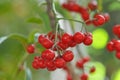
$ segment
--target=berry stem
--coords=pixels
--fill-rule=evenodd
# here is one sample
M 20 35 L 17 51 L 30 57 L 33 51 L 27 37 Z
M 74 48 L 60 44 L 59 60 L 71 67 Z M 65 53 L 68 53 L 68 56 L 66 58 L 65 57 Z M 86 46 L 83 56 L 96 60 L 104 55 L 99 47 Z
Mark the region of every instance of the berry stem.
M 84 24 L 86 24 L 84 22 L 77 20 L 71 19 L 61 18 L 57 18 L 57 20 L 68 20 L 78 22 Z

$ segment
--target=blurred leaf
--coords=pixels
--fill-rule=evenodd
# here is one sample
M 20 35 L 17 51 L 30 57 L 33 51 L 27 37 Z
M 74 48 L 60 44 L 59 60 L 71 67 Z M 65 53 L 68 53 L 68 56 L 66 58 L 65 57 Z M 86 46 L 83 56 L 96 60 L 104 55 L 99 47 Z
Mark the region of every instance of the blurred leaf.
M 112 74 L 112 79 L 110 80 L 120 80 L 120 68 L 119 70 Z
M 32 74 L 30 69 L 29 68 L 25 68 L 26 78 L 26 80 L 32 80 Z
M 1 44 L 6 40 L 10 38 L 10 39 L 14 39 L 17 40 L 24 45 L 27 45 L 27 38 L 24 37 L 24 36 L 17 34 L 11 34 L 13 35 L 5 36 L 0 38 L 0 44 Z
M 33 18 L 29 18 L 27 21 L 31 23 L 42 24 L 42 20 L 40 18 L 32 17 Z
M 109 5 L 109 10 L 120 10 L 120 3 L 116 1 L 112 3 Z
M 36 42 L 37 41 L 35 35 L 36 37 L 36 34 L 40 31 L 36 30 L 32 32 L 31 32 L 29 36 L 28 41 L 30 43 Z M 38 38 L 38 37 L 37 36 L 37 38 Z

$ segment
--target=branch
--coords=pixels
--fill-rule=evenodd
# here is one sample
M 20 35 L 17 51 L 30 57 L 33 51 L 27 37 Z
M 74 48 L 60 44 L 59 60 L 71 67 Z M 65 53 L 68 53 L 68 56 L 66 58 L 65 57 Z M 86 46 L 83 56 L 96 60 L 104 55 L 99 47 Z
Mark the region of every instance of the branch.
M 55 13 L 53 9 L 53 0 L 46 0 L 47 4 L 47 11 L 50 21 L 50 25 L 53 30 L 54 32 L 56 28 L 56 17 Z

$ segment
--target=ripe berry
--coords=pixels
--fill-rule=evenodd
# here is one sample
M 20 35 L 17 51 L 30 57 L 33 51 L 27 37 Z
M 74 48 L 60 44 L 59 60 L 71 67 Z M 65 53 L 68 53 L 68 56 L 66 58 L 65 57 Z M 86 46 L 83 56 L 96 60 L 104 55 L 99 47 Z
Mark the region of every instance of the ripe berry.
M 45 37 L 44 42 L 41 43 L 43 47 L 44 46 L 47 50 L 48 49 L 52 47 L 54 43 L 50 40 L 46 38 Z
M 114 44 L 111 40 L 109 43 L 108 41 L 107 47 L 106 45 L 107 50 L 111 52 L 112 51 L 114 50 Z
M 93 41 L 92 37 L 88 36 L 85 36 L 85 38 L 83 42 L 85 45 L 91 45 Z
M 56 58 L 54 62 L 55 66 L 58 68 L 63 68 L 65 66 L 65 62 L 63 58 Z
M 72 42 L 72 35 L 68 34 L 69 33 L 64 33 L 62 36 L 62 41 L 65 45 L 67 43 L 68 44 Z
M 85 63 L 89 61 L 90 61 L 90 57 L 87 56 L 83 58 L 83 62 Z
M 105 19 L 105 22 L 108 22 L 110 19 L 110 15 L 108 13 L 104 13 L 103 15 Z
M 54 67 L 48 67 L 47 69 L 48 71 L 52 71 L 56 70 L 56 66 L 52 66 Z
M 73 39 L 76 43 L 81 44 L 79 43 L 83 42 L 84 38 L 85 37 L 83 33 L 79 32 L 76 32 L 73 37 Z
M 105 23 L 105 19 L 103 15 L 97 14 L 94 16 L 95 20 L 93 20 L 93 24 L 96 26 L 99 26 L 104 24 Z
M 49 60 L 53 60 L 55 56 L 55 54 L 52 50 L 48 49 L 46 51 L 45 49 L 42 53 L 41 57 L 44 59 Z
M 76 63 L 76 67 L 81 68 L 85 67 L 84 66 L 84 64 L 83 60 L 78 60 Z
M 27 48 L 27 52 L 30 54 L 34 53 L 35 49 L 34 45 L 28 45 Z
M 38 41 L 41 45 L 42 41 L 43 43 L 45 38 L 44 36 L 45 35 L 41 35 L 38 37 Z
M 90 73 L 91 73 L 95 72 L 96 68 L 94 66 L 90 69 Z
M 88 80 L 88 75 L 85 73 L 83 73 L 80 77 L 81 80 Z
M 46 66 L 45 59 L 44 61 L 41 57 L 38 62 L 38 64 L 39 68 L 43 69 L 47 67 Z
M 69 74 L 67 74 L 67 80 L 72 80 L 72 76 Z
M 114 48 L 116 51 L 120 51 L 120 40 L 118 40 L 114 42 Z
M 77 43 L 72 40 L 72 41 L 73 42 L 69 43 L 69 47 L 75 47 Z
M 32 67 L 35 69 L 39 69 L 39 66 L 37 61 L 33 61 L 32 63 Z
M 116 35 L 120 35 L 120 25 L 118 25 L 120 24 L 113 26 L 113 33 Z
M 83 11 L 81 14 L 82 19 L 85 21 L 89 20 L 89 13 L 87 11 Z
M 88 8 L 89 6 L 90 10 L 94 10 L 97 9 L 97 1 L 96 0 L 91 0 L 88 4 Z
M 63 49 L 64 50 L 68 48 L 68 44 L 64 44 L 64 43 L 60 41 L 60 42 L 57 43 L 59 49 Z
M 73 55 L 72 51 L 68 50 L 67 51 L 66 50 L 62 56 L 62 58 L 67 62 L 71 62 L 69 61 L 73 60 L 74 55 Z
M 116 52 L 116 58 L 120 59 L 120 52 Z

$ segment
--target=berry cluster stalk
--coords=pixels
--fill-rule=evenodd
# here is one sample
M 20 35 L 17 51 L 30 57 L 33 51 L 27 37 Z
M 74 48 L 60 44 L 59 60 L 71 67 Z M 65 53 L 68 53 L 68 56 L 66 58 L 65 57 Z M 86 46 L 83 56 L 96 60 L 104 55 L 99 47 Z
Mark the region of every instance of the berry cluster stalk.
M 46 0 L 47 4 L 47 11 L 50 21 L 50 25 L 54 32 L 55 32 L 56 28 L 56 23 L 57 19 L 55 13 L 55 11 L 53 9 L 53 0 Z M 70 71 L 70 72 L 72 75 L 73 80 L 79 80 L 78 75 L 77 76 L 73 68 L 72 64 L 68 64 L 67 68 L 68 67 Z

